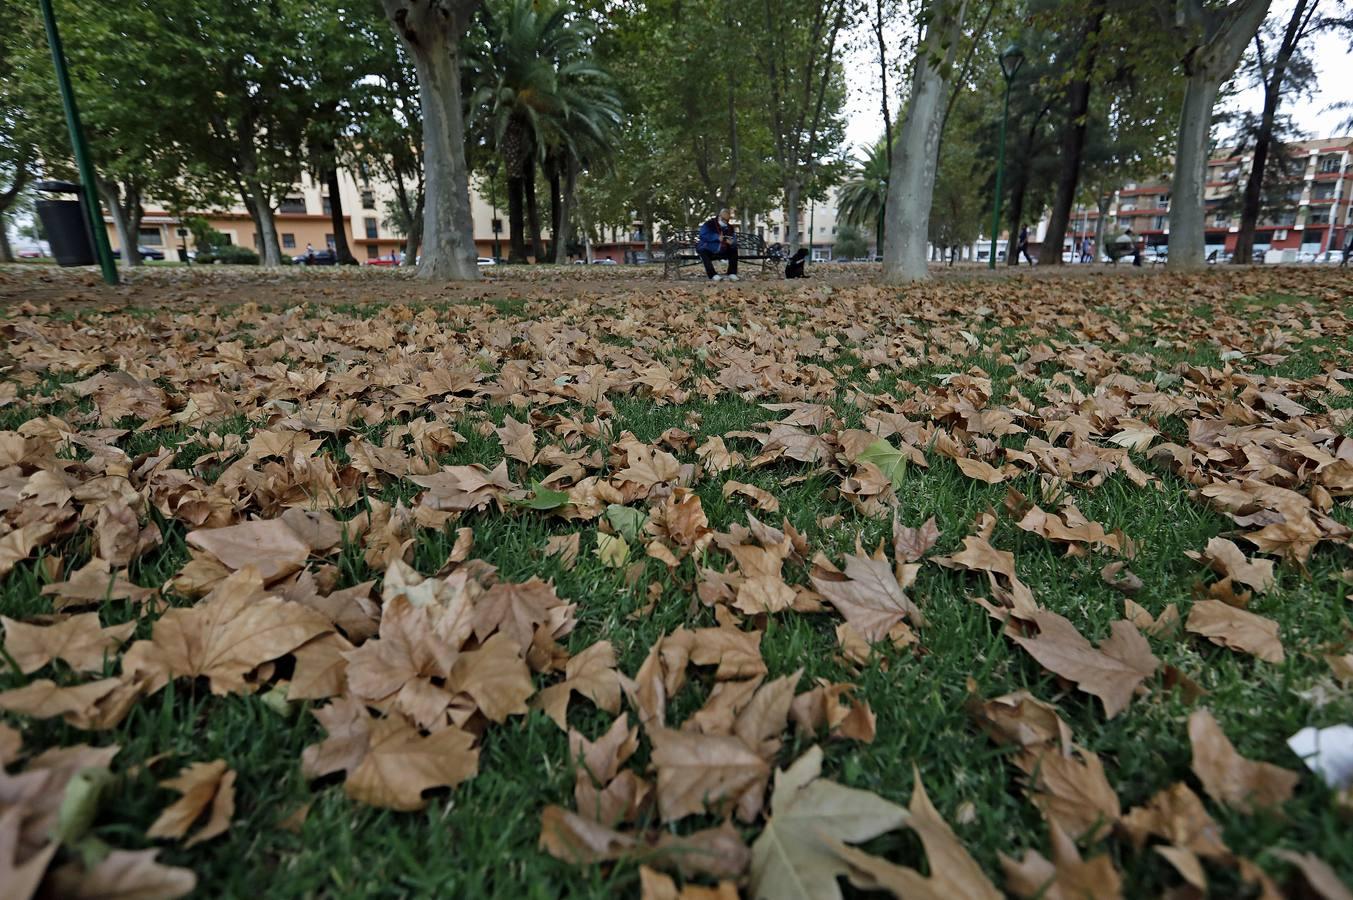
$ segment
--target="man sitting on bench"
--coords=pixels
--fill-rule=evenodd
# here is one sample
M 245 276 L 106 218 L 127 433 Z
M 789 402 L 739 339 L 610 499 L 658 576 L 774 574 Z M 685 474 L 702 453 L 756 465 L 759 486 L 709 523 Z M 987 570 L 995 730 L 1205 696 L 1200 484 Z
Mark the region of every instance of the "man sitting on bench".
M 717 216 L 702 224 L 696 249 L 704 267 L 708 279 L 714 281 L 724 280 L 725 276 L 717 275 L 713 265 L 713 259 L 728 259 L 728 266 L 726 280 L 737 281 L 737 246 L 733 227 L 731 223 L 731 209 L 721 208 Z

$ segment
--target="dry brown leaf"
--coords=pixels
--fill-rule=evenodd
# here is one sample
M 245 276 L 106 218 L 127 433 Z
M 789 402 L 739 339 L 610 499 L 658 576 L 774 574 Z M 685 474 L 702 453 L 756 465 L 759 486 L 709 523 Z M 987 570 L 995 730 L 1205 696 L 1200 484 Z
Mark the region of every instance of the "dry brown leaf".
M 668 822 L 706 811 L 727 812 L 735 808 L 744 822 L 752 822 L 760 810 L 766 782 L 771 770 L 764 760 L 737 737 L 706 735 L 653 727 L 648 733 L 653 744 L 652 760 L 657 772 L 657 802 L 662 821 Z
M 892 530 L 894 555 L 897 562 L 902 563 L 919 561 L 935 544 L 941 535 L 933 515 L 919 528 L 903 527 L 895 517 Z
M 196 530 L 188 533 L 186 540 L 191 546 L 211 554 L 232 572 L 252 567 L 267 584 L 300 570 L 309 557 L 310 547 L 281 519 L 263 519 L 220 528 Z
M 1155 672 L 1159 663 L 1139 631 L 1130 622 L 1119 620 L 1111 624 L 1111 636 L 1096 649 L 1063 617 L 1046 609 L 1040 609 L 1030 618 L 1040 632 L 1035 636 L 1010 635 L 1011 639 L 1023 647 L 1047 669 L 1076 683 L 1079 689 L 1102 699 L 1107 718 L 1112 718 L 1125 709 L 1138 685 Z
M 1004 472 L 979 459 L 964 457 L 956 457 L 954 461 L 965 476 L 971 479 L 994 485 L 1004 482 L 1008 477 Z
M 1098 755 L 1078 747 L 1080 757 L 1051 750 L 1030 750 L 1017 755 L 1013 761 L 1028 777 L 1028 788 L 1031 801 L 1074 839 L 1092 842 L 1105 835 L 1121 817 L 1121 808 L 1117 795 L 1108 781 Z
M 905 617 L 920 628 L 926 624 L 919 608 L 906 596 L 892 568 L 886 561 L 848 554 L 841 578 L 818 567 L 810 578 L 814 588 L 836 608 L 865 640 L 874 643 L 887 639 L 890 630 Z
M 1154 795 L 1146 805 L 1132 809 L 1121 821 L 1122 826 L 1137 847 L 1141 847 L 1149 836 L 1156 836 L 1176 846 L 1205 857 L 1228 859 L 1231 854 L 1222 839 L 1220 826 L 1208 815 L 1200 799 L 1181 781 Z
M 1278 622 L 1247 611 L 1238 609 L 1218 600 L 1203 600 L 1194 604 L 1186 622 L 1186 631 L 1204 636 L 1216 644 L 1247 653 L 1267 662 L 1278 664 L 1284 662 L 1285 654 L 1279 635 Z
M 1330 865 L 1312 853 L 1300 853 L 1285 849 L 1276 849 L 1270 852 L 1279 858 L 1290 863 L 1298 869 L 1309 886 L 1322 900 L 1353 900 L 1353 894 Z
M 161 782 L 161 786 L 177 791 L 183 796 L 164 809 L 146 833 L 148 837 L 182 839 L 205 812 L 210 811 L 207 821 L 183 846 L 190 847 L 223 834 L 230 826 L 235 807 L 234 788 L 236 773 L 228 768 L 224 759 L 189 765 L 179 776 Z
M 814 745 L 786 769 L 776 771 L 770 818 L 752 847 L 751 896 L 757 900 L 838 900 L 842 895 L 836 878 L 849 870 L 839 851 L 846 843 L 862 843 L 901 826 L 908 819 L 905 809 L 866 791 L 846 787 L 821 777 L 822 750 Z
M 713 888 L 699 885 L 687 884 L 678 889 L 676 883 L 671 877 L 646 866 L 641 866 L 639 872 L 640 876 L 641 900 L 738 900 L 739 894 L 735 883 L 731 881 L 723 881 Z
M 1199 554 L 1190 552 L 1191 557 L 1204 561 L 1215 571 L 1224 577 L 1246 585 L 1261 593 L 1271 589 L 1275 583 L 1273 562 L 1269 560 L 1249 560 L 1235 543 L 1224 538 L 1215 537 L 1210 539 L 1203 553 Z
M 1025 690 L 984 701 L 973 696 L 966 705 L 967 710 L 977 721 L 980 727 L 997 743 L 1014 745 L 1025 749 L 1056 748 L 1065 756 L 1071 753 L 1071 729 L 1061 718 L 1054 706 L 1038 699 Z
M 1122 897 L 1121 876 L 1114 867 L 1110 854 L 1102 854 L 1087 861 L 1082 860 L 1074 842 L 1054 820 L 1048 825 L 1052 847 L 1052 861 L 1048 860 L 1036 851 L 1028 851 L 1021 862 L 999 853 L 1000 861 L 1006 876 L 1005 890 L 1024 900 L 1116 900 Z
M 1188 729 L 1193 755 L 1193 770 L 1212 799 L 1245 813 L 1251 813 L 1257 808 L 1279 807 L 1290 797 L 1299 781 L 1298 774 L 1274 765 L 1245 759 L 1235 749 L 1210 712 L 1200 708 L 1190 715 Z
M 555 805 L 549 805 L 541 812 L 541 835 L 537 846 L 557 859 L 574 864 L 588 864 L 618 859 L 629 854 L 638 847 L 638 841 L 632 836 L 611 829 L 583 816 Z
M 5 650 L 13 659 L 23 674 L 30 674 L 54 659 L 59 659 L 77 671 L 103 671 L 105 660 L 116 656 L 115 650 L 135 631 L 135 621 L 105 628 L 101 627 L 98 613 L 87 613 L 69 617 L 49 625 L 26 623 L 0 616 L 5 636 Z
M 1163 639 L 1175 636 L 1181 627 L 1181 622 L 1177 607 L 1173 602 L 1163 610 L 1158 618 L 1152 616 L 1150 612 L 1130 598 L 1124 598 L 1124 618 L 1144 633 Z
M 343 788 L 348 796 L 367 805 L 405 811 L 421 809 L 427 804 L 422 792 L 433 788 L 454 787 L 478 773 L 479 749 L 472 749 L 474 738 L 458 728 L 448 727 L 425 736 L 398 717 L 377 719 L 371 722 L 369 744 L 360 763 L 349 771 Z
M 48 883 L 53 896 L 68 900 L 172 900 L 190 894 L 197 886 L 197 877 L 191 869 L 169 866 L 156 862 L 157 850 L 128 851 L 115 849 L 87 871 L 79 863 L 68 863 L 50 873 Z
M 123 672 L 148 678 L 152 694 L 174 677 L 208 677 L 213 694 L 249 692 L 245 676 L 256 667 L 285 655 L 311 639 L 332 629 L 327 619 L 309 607 L 263 594 L 260 577 L 248 566 L 221 582 L 198 606 L 171 608 L 154 623 L 151 640 L 135 642 L 123 657 Z
M 521 648 L 506 633 L 494 633 L 478 650 L 461 653 L 453 665 L 446 685 L 451 692 L 462 692 L 470 696 L 480 711 L 492 721 L 501 723 L 510 715 L 526 715 L 529 711 L 526 701 L 535 691 L 528 667 L 521 655 Z
M 51 860 L 61 845 L 56 841 L 47 841 L 41 849 L 21 860 L 19 856 L 20 830 L 22 821 L 28 811 L 23 806 L 15 804 L 0 811 L 0 888 L 3 888 L 5 900 L 28 900 L 35 894 Z
M 60 686 L 48 679 L 36 679 L 23 686 L 0 693 L 0 709 L 36 718 L 49 718 L 57 716 L 78 717 L 87 717 L 96 704 L 116 690 L 123 682 L 118 678 L 106 678 L 83 684 L 66 687 Z
M 568 731 L 567 712 L 570 697 L 574 691 L 591 700 L 599 709 L 614 714 L 619 712 L 621 691 L 614 649 L 610 642 L 602 640 L 595 643 L 568 661 L 564 680 L 541 691 L 530 705 L 542 710 L 562 729 Z
M 518 421 L 509 414 L 505 417 L 503 426 L 494 430 L 506 456 L 530 465 L 534 460 L 536 452 L 536 441 L 533 429 L 528 425 Z
M 832 841 L 832 848 L 847 868 L 847 875 L 852 884 L 866 890 L 888 890 L 898 897 L 931 898 L 938 900 L 959 897 L 975 900 L 999 900 L 1001 894 L 990 882 L 980 867 L 958 840 L 949 826 L 933 807 L 926 793 L 918 771 L 915 771 L 915 786 L 909 808 L 911 814 L 904 824 L 919 835 L 932 873 L 928 878 L 915 869 L 897 865 L 836 841 Z
M 777 513 L 780 507 L 778 499 L 763 489 L 751 484 L 729 480 L 723 484 L 722 495 L 726 498 L 734 494 L 743 496 L 751 500 L 756 508 L 768 513 Z
M 343 694 L 347 689 L 347 674 L 348 663 L 345 654 L 354 650 L 353 645 L 335 631 L 317 636 L 294 650 L 295 666 L 287 692 L 288 700 L 323 699 Z

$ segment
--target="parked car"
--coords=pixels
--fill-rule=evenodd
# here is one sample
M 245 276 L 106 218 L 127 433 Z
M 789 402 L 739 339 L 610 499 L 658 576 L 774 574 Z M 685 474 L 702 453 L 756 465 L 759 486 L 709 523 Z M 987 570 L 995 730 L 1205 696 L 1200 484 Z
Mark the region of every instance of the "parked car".
M 477 262 L 478 266 L 483 267 L 498 265 L 498 261 L 492 257 L 478 257 Z
M 593 265 L 617 265 L 616 260 L 607 258 L 593 260 Z
M 142 259 L 161 260 L 166 259 L 163 250 L 146 246 L 138 246 L 138 251 Z M 112 250 L 114 258 L 121 259 L 121 249 Z
M 366 260 L 366 265 L 370 266 L 389 267 L 396 267 L 400 264 L 400 260 L 393 255 L 374 258 Z
M 40 250 L 32 248 L 17 250 L 16 257 L 24 259 L 36 259 L 41 258 L 45 255 Z
M 316 250 L 312 253 L 304 253 L 295 257 L 293 261 L 295 265 L 318 266 L 333 266 L 337 264 L 336 252 L 331 249 Z

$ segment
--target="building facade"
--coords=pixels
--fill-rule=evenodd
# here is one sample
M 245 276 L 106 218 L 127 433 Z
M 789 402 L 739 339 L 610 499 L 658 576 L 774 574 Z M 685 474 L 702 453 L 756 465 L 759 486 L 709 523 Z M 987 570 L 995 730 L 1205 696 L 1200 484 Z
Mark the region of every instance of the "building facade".
M 1298 142 L 1289 148 L 1298 171 L 1287 184 L 1282 206 L 1276 213 L 1260 219 L 1254 238 L 1255 255 L 1270 261 L 1328 259 L 1344 246 L 1353 228 L 1353 204 L 1350 200 L 1350 189 L 1353 185 L 1353 136 Z M 1205 188 L 1205 236 L 1208 255 L 1226 259 L 1234 252 L 1238 236 L 1240 199 L 1253 164 L 1253 152 L 1223 152 L 1208 161 Z M 1130 228 L 1150 249 L 1168 247 L 1170 186 L 1167 180 L 1128 183 L 1116 191 L 1109 208 L 1105 231 L 1109 236 Z M 1076 209 L 1069 231 L 1076 241 L 1095 235 L 1099 212 L 1094 207 Z M 1069 251 L 1072 237 L 1063 248 Z

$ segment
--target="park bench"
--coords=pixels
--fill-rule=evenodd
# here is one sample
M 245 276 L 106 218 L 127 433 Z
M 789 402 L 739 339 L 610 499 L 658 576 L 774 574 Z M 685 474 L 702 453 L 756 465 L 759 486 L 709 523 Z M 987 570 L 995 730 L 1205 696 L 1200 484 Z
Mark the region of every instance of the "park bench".
M 665 232 L 662 239 L 664 272 L 664 279 L 688 266 L 702 266 L 701 261 L 696 249 L 699 239 L 699 231 L 681 230 Z M 746 261 L 759 262 L 763 273 L 782 274 L 785 255 L 783 245 L 776 243 L 768 245 L 762 237 L 748 232 L 735 231 L 734 236 L 738 249 L 739 264 Z

